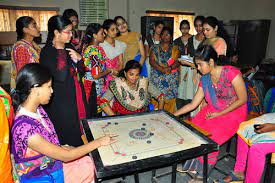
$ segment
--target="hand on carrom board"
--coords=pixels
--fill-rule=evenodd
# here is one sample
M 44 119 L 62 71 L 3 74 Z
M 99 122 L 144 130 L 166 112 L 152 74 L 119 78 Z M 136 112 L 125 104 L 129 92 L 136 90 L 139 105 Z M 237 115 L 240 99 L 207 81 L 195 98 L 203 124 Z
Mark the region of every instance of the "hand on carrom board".
M 113 143 L 117 141 L 117 139 L 113 138 L 118 136 L 119 135 L 113 134 L 106 134 L 105 136 L 101 137 L 98 139 L 97 138 L 98 142 L 99 140 L 100 146 L 105 146 Z

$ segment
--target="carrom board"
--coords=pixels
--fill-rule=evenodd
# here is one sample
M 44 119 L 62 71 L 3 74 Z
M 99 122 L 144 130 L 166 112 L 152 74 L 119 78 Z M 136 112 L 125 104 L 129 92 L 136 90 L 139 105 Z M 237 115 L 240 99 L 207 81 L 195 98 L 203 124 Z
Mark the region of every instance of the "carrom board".
M 206 137 L 205 137 L 191 127 L 180 122 L 176 118 L 164 111 L 154 111 L 149 113 L 142 113 L 130 115 L 111 117 L 106 117 L 95 119 L 88 119 L 82 121 L 86 137 L 90 141 L 111 133 L 118 135 L 117 142 L 107 146 L 100 147 L 92 153 L 93 158 L 94 158 L 97 170 L 99 167 L 103 168 L 112 169 L 112 167 L 121 169 L 123 165 L 127 166 L 134 165 L 145 161 L 149 163 L 151 160 L 161 158 L 173 156 L 180 152 L 186 152 L 201 147 L 206 148 L 208 143 L 217 149 L 217 145 Z

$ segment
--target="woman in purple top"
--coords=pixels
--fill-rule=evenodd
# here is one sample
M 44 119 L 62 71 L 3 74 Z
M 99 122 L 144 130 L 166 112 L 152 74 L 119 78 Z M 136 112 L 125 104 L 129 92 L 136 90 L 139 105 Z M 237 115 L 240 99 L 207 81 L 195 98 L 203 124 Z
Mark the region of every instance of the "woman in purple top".
M 50 75 L 48 69 L 39 64 L 33 63 L 24 66 L 20 71 L 17 76 L 15 93 L 13 95 L 13 100 L 14 106 L 17 111 L 11 133 L 12 137 L 12 152 L 15 158 L 16 168 L 21 183 L 38 182 L 49 182 L 62 183 L 68 181 L 73 182 L 70 175 L 78 175 L 82 178 L 75 182 L 92 182 L 94 178 L 94 166 L 92 161 L 89 157 L 85 157 L 86 154 L 97 148 L 114 142 L 113 135 L 108 135 L 95 140 L 85 145 L 76 148 L 69 146 L 60 146 L 58 138 L 53 125 L 48 116 L 41 106 L 49 103 L 51 96 L 53 92 L 52 87 L 52 80 Z M 72 173 L 71 164 L 76 162 L 77 166 Z M 78 163 L 82 159 L 86 159 L 82 161 L 89 165 L 85 167 L 85 171 L 83 171 L 84 163 Z M 68 166 L 65 164 L 70 164 L 70 171 L 65 170 Z M 86 167 L 90 167 L 88 171 Z M 69 163 L 62 163 L 64 162 L 71 162 Z

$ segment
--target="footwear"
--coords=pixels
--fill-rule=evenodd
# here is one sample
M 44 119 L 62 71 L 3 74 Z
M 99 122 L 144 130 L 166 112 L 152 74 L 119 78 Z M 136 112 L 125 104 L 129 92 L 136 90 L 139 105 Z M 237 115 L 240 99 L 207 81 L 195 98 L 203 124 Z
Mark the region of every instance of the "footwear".
M 230 183 L 242 183 L 244 180 L 244 176 L 242 177 L 237 177 L 237 176 L 234 172 L 230 172 L 228 176 L 227 177 L 229 176 L 231 178 Z M 214 182 L 217 183 L 227 183 L 229 182 L 225 182 L 224 179 L 220 179 L 217 181 Z
M 181 164 L 178 164 L 177 167 L 176 171 L 179 172 L 180 175 L 183 176 L 188 176 L 192 178 L 194 178 L 197 174 L 198 173 L 194 170 L 189 169 L 183 166 L 185 165 Z
M 184 173 L 188 172 L 188 170 L 184 170 L 183 167 L 183 163 L 182 165 L 181 163 L 177 165 L 176 171 L 181 172 L 179 173 Z
M 194 159 L 189 159 L 191 160 L 187 160 L 183 163 L 181 163 L 177 165 L 177 169 L 176 170 L 181 173 L 185 173 L 190 172 L 194 174 L 196 173 L 195 168 L 193 165 Z
M 194 178 L 189 181 L 188 183 L 203 183 L 203 178 L 202 177 L 198 177 L 198 176 Z

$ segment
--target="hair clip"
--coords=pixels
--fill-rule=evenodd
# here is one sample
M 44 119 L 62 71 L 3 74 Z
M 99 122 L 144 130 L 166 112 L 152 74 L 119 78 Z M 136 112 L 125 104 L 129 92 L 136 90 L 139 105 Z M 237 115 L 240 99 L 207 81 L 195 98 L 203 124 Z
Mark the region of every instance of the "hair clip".
M 37 87 L 40 85 L 38 84 L 34 84 L 32 87 L 32 88 Z
M 14 88 L 12 89 L 11 90 L 11 94 L 17 94 L 15 93 L 19 94 L 20 92 L 20 90 Z

